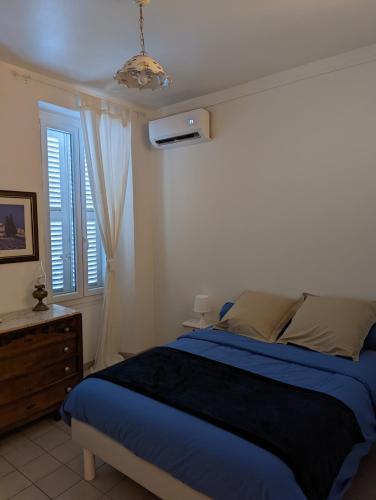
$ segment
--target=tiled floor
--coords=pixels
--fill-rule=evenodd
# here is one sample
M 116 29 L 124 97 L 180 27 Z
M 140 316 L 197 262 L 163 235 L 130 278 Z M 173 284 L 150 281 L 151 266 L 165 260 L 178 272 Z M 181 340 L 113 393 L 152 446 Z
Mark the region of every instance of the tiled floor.
M 96 479 L 90 483 L 83 480 L 82 450 L 70 438 L 70 430 L 62 421 L 56 422 L 51 419 L 45 419 L 21 429 L 0 440 L 0 500 L 46 500 L 50 499 L 65 500 L 150 500 L 158 498 L 153 495 L 102 461 L 97 459 L 97 472 Z
M 83 481 L 82 451 L 70 438 L 69 428 L 62 422 L 56 422 L 50 419 L 45 419 L 28 426 L 0 440 L 0 500 L 46 500 L 50 499 L 67 500 L 154 500 L 158 498 L 153 495 L 102 461 L 97 459 L 97 475 L 95 480 L 91 482 Z M 363 462 L 358 474 L 344 500 L 376 500 L 376 446 Z

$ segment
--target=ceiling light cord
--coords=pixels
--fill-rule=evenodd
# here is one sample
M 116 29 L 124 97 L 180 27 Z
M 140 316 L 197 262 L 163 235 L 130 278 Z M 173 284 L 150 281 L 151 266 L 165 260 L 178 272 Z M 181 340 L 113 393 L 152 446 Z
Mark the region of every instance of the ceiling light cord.
M 139 6 L 140 12 L 139 22 L 140 28 L 140 41 L 141 51 L 142 55 L 145 55 L 145 42 L 143 29 L 144 25 L 143 8 L 142 4 L 141 2 Z
M 150 0 L 133 0 L 139 7 L 139 39 L 141 52 L 127 61 L 116 73 L 114 77 L 119 84 L 127 86 L 128 88 L 149 89 L 153 90 L 161 87 L 166 88 L 170 86 L 172 81 L 170 77 L 166 73 L 162 65 L 157 61 L 147 55 L 145 50 L 144 27 L 143 7 L 149 4 Z

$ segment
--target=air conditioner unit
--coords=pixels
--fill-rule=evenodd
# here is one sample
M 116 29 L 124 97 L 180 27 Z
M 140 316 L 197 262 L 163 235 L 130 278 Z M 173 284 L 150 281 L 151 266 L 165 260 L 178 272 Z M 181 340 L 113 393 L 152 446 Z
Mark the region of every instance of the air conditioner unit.
M 192 111 L 170 116 L 165 118 L 154 120 L 149 122 L 149 137 L 152 145 L 159 149 L 166 149 L 205 142 L 210 140 L 210 112 L 204 109 L 197 109 Z

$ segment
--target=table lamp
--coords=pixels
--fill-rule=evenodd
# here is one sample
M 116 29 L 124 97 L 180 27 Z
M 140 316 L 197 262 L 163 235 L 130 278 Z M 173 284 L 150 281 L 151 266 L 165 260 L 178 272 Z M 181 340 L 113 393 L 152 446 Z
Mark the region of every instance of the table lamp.
M 205 327 L 206 322 L 205 318 L 205 314 L 211 311 L 210 301 L 209 300 L 209 296 L 207 295 L 197 295 L 195 296 L 194 305 L 194 312 L 199 314 L 200 312 L 201 316 L 199 323 L 200 327 Z

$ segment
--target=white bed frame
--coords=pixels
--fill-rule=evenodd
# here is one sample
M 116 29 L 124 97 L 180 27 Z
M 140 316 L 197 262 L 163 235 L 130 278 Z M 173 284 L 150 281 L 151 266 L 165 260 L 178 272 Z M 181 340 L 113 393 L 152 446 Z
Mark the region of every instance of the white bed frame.
M 95 479 L 95 456 L 97 456 L 107 463 L 127 476 L 148 490 L 164 500 L 208 500 L 208 497 L 194 490 L 188 486 L 161 469 L 138 457 L 116 441 L 89 425 L 72 418 L 71 426 L 72 430 L 72 439 L 77 443 L 83 447 L 84 473 L 85 480 L 90 481 Z

